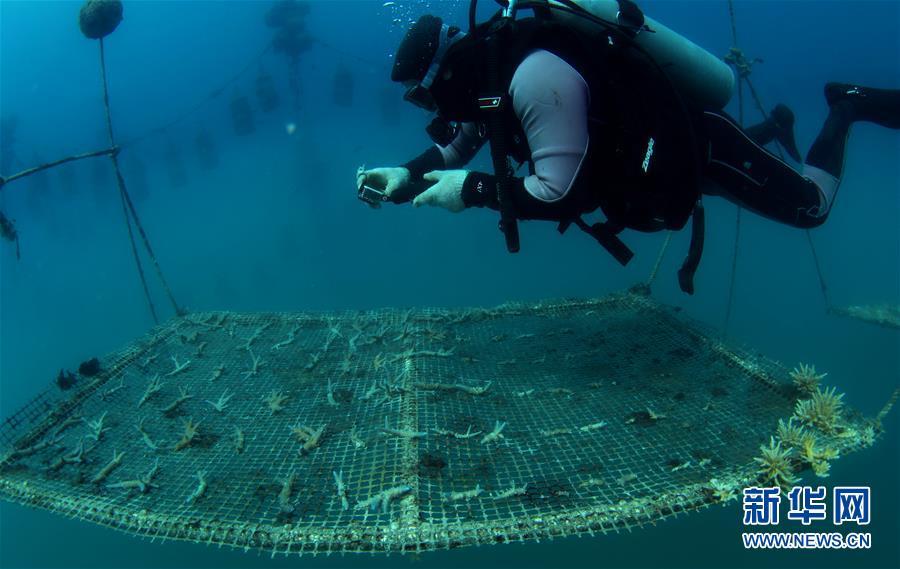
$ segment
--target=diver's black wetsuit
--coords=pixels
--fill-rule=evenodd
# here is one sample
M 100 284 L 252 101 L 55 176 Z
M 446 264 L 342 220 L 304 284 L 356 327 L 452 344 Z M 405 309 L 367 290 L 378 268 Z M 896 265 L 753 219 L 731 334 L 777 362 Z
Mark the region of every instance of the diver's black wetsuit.
M 724 196 L 761 215 L 795 227 L 808 228 L 823 224 L 833 206 L 843 170 L 845 147 L 852 124 L 858 121 L 868 121 L 892 129 L 900 129 L 900 91 L 865 88 L 846 84 L 830 83 L 825 86 L 825 96 L 829 106 L 829 115 L 808 153 L 801 174 L 761 147 L 774 139 L 777 132 L 772 118 L 739 134 L 733 121 L 722 113 L 704 112 L 703 129 L 710 153 L 704 169 L 705 176 L 725 191 Z M 752 156 L 758 156 L 761 164 L 752 164 Z M 706 188 L 707 193 L 717 193 L 711 188 Z
M 827 172 L 804 165 L 804 176 L 761 146 L 772 141 L 770 137 L 761 137 L 764 129 L 754 128 L 742 131 L 733 120 L 722 112 L 704 112 L 701 130 L 708 152 L 703 171 L 708 182 L 703 187 L 704 193 L 723 197 L 763 216 L 794 227 L 809 228 L 821 225 L 826 219 L 836 194 L 838 179 Z
M 543 49 L 533 49 L 515 67 L 508 92 L 514 114 L 510 139 L 514 158 L 529 164 L 530 175 L 514 179 L 512 196 L 517 216 L 522 219 L 565 220 L 601 207 L 609 215 L 602 198 L 609 189 L 618 157 L 609 155 L 622 151 L 605 144 L 603 122 L 594 100 L 605 96 L 593 77 L 579 71 L 562 56 Z M 843 160 L 843 148 L 850 122 L 847 109 L 834 109 L 800 173 L 762 147 L 776 136 L 771 122 L 742 131 L 723 111 L 698 112 L 693 118 L 702 193 L 721 196 L 763 216 L 794 227 L 809 228 L 823 224 L 836 196 Z M 474 157 L 485 141 L 478 123 L 464 123 L 450 144 L 432 148 L 405 165 L 415 182 L 427 171 L 460 168 Z M 462 195 L 465 206 L 499 208 L 492 174 L 473 172 L 467 177 Z M 674 181 L 680 162 L 672 159 L 666 162 L 664 150 L 656 154 L 642 146 L 638 151 L 646 154 L 643 166 L 663 170 L 656 183 L 664 186 L 669 180 L 665 171 L 671 168 Z M 690 144 L 691 138 L 670 139 L 669 147 Z M 396 201 L 407 199 L 398 195 Z

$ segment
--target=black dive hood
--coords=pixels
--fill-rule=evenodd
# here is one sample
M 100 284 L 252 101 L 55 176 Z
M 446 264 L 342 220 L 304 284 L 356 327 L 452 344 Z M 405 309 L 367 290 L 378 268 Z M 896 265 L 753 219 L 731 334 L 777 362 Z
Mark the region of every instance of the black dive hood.
M 407 90 L 404 99 L 419 107 L 429 111 L 437 111 L 437 106 L 431 93 L 431 87 L 444 66 L 445 54 L 456 44 L 467 36 L 459 28 L 442 23 L 438 35 L 438 44 L 430 64 L 425 71 L 424 76 Z M 392 75 L 397 71 L 396 67 Z

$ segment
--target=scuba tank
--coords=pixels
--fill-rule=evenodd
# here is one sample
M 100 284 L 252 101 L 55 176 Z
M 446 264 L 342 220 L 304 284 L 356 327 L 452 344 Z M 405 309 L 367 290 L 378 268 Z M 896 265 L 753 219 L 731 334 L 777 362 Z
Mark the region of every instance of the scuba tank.
M 516 10 L 530 9 L 549 17 L 565 26 L 589 34 L 600 24 L 605 28 L 618 30 L 628 36 L 628 40 L 645 57 L 649 56 L 657 68 L 663 70 L 681 97 L 695 109 L 716 110 L 724 108 L 733 96 L 735 81 L 733 71 L 724 61 L 660 23 L 645 16 L 632 0 L 496 0 L 504 7 L 502 13 L 504 18 L 515 19 Z M 477 0 L 471 0 L 469 15 L 470 33 L 475 27 L 475 16 Z M 647 62 L 638 57 L 636 63 L 643 65 Z
M 644 16 L 646 30 L 638 30 L 631 40 L 654 59 L 658 66 L 665 71 L 674 85 L 691 106 L 712 110 L 724 108 L 732 97 L 735 84 L 734 72 L 725 62 L 691 41 L 651 18 Z M 620 22 L 620 3 L 616 0 L 548 0 L 551 8 L 560 7 L 573 9 L 573 5 L 593 16 L 609 22 Z M 578 28 L 594 25 L 572 11 L 553 10 L 554 17 L 564 24 Z

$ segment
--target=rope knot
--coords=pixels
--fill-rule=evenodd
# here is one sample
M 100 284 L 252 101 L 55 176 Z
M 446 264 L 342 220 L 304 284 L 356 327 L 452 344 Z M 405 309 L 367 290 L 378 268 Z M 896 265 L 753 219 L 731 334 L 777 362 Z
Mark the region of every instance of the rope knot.
M 753 65 L 764 62 L 761 58 L 755 58 L 751 60 L 748 60 L 741 49 L 737 47 L 732 47 L 729 52 L 724 58 L 725 62 L 735 67 L 740 77 L 745 78 L 749 77 L 752 71 Z

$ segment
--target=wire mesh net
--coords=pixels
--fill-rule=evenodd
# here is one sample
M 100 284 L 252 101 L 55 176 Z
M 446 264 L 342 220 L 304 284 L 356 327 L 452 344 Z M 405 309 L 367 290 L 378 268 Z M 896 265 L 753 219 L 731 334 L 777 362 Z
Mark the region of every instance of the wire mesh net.
M 48 390 L 2 424 L 0 443 L 9 449 L 0 466 L 0 496 L 136 534 L 290 553 L 416 551 L 613 531 L 635 527 L 729 499 L 742 486 L 759 479 L 754 457 L 782 419 L 793 413 L 798 393 L 778 381 L 788 375 L 775 363 L 724 346 L 699 325 L 646 297 L 626 294 L 594 300 L 549 302 L 463 310 L 411 309 L 332 314 L 275 314 L 199 313 L 176 319 L 101 361 L 101 373 L 67 391 Z M 841 453 L 862 445 L 862 432 L 876 434 L 872 423 L 846 412 L 841 434 L 829 442 Z

